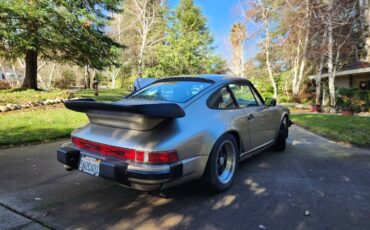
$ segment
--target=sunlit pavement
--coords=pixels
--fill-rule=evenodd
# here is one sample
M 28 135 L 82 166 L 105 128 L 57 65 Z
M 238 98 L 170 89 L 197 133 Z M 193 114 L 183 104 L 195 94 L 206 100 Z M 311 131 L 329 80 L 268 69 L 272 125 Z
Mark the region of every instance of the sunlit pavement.
M 341 146 L 309 133 L 302 129 L 294 126 L 291 130 L 287 150 L 282 153 L 267 151 L 242 163 L 239 168 L 236 180 L 232 188 L 223 194 L 212 195 L 205 192 L 195 183 L 186 184 L 167 191 L 163 194 L 148 194 L 124 188 L 102 179 L 89 176 L 76 172 L 66 172 L 56 160 L 55 148 L 63 142 L 57 142 L 32 146 L 0 150 L 0 229 L 12 228 L 39 229 L 44 227 L 60 229 L 95 229 L 99 228 L 120 229 L 332 229 L 369 229 L 370 223 L 370 151 Z

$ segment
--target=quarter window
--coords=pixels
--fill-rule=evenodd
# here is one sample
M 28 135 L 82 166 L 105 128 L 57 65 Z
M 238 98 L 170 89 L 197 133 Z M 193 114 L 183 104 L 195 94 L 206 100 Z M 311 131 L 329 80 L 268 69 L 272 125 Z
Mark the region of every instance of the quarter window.
M 235 105 L 232 97 L 229 91 L 226 87 L 224 87 L 214 93 L 209 99 L 208 102 L 208 106 L 211 108 L 217 109 L 221 109 L 236 108 L 236 105 Z
M 259 105 L 255 98 L 255 97 L 249 86 L 245 84 L 240 84 L 234 83 L 236 84 L 230 84 L 229 86 L 231 89 L 240 108 L 241 107 L 242 108 L 252 106 L 257 106 Z

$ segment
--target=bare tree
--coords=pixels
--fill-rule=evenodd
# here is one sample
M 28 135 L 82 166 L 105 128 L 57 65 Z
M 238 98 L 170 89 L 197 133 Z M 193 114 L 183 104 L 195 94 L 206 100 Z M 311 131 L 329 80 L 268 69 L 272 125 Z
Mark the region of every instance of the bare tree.
M 279 5 L 279 1 L 267 0 L 254 0 L 249 2 L 249 10 L 245 11 L 245 16 L 247 20 L 253 22 L 253 21 L 260 22 L 262 26 L 260 29 L 263 33 L 265 37 L 263 41 L 263 50 L 265 58 L 265 62 L 271 84 L 273 88 L 274 94 L 274 98 L 277 98 L 278 92 L 276 81 L 274 77 L 272 65 L 271 60 L 272 34 L 272 28 L 274 23 L 276 23 L 275 16 L 277 5 Z M 259 25 L 254 23 L 257 27 Z
M 365 47 L 367 50 L 370 50 L 370 5 L 369 0 L 359 0 L 359 7 L 361 23 L 362 24 L 362 28 L 361 28 L 364 33 L 365 37 L 365 43 L 366 47 Z M 370 62 L 370 52 L 368 51 L 366 54 L 366 56 L 365 61 Z
M 141 76 L 145 69 L 145 61 L 146 55 L 148 50 L 163 40 L 163 35 L 160 30 L 156 30 L 162 22 L 163 16 L 163 11 L 160 0 L 128 0 L 125 5 L 125 9 L 126 19 L 128 20 L 128 24 L 126 29 L 131 29 L 136 32 L 139 38 L 139 41 L 135 41 L 138 46 L 137 60 L 138 66 L 138 74 Z
M 117 14 L 115 14 L 111 17 L 113 18 L 111 24 L 112 31 L 108 34 L 117 41 L 121 43 L 123 42 L 122 38 L 123 36 L 122 35 L 124 31 L 123 14 L 121 13 Z M 122 67 L 123 66 L 118 66 L 120 67 L 110 67 L 112 68 L 108 69 L 107 74 L 110 75 L 112 83 L 111 88 L 113 88 L 113 90 L 116 86 L 116 81 L 119 73 Z M 122 60 L 122 56 L 121 54 L 121 58 Z
M 310 8 L 310 0 L 305 0 L 304 15 L 303 20 L 301 20 L 301 24 L 299 28 L 297 39 L 296 57 L 294 61 L 293 67 L 292 90 L 293 96 L 297 99 L 300 89 L 301 83 L 305 76 L 305 72 L 304 72 L 307 62 L 307 57 L 308 47 L 310 36 L 311 23 L 310 22 L 311 14 L 312 12 Z
M 358 1 L 342 0 L 344 1 L 327 0 L 327 15 L 326 20 L 322 23 L 326 24 L 328 40 L 327 46 L 328 54 L 328 61 L 327 65 L 328 67 L 329 81 L 329 85 L 330 105 L 334 107 L 336 102 L 335 87 L 335 80 L 336 72 L 342 68 L 343 66 L 351 56 L 351 53 L 345 51 L 350 49 L 352 53 L 356 44 L 353 44 L 350 40 L 353 35 L 353 31 L 356 25 L 355 18 L 354 17 Z

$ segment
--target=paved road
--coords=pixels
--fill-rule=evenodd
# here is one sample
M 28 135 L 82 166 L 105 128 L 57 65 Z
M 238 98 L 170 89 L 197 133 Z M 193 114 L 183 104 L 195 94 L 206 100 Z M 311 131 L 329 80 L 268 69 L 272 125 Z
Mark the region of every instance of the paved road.
M 34 146 L 0 150 L 0 229 L 11 228 L 38 229 L 45 227 L 60 229 L 94 229 L 98 228 L 121 229 L 254 229 L 351 229 L 369 229 L 370 223 L 370 153 L 364 150 L 337 145 L 294 126 L 291 133 L 287 150 L 283 153 L 267 151 L 241 164 L 234 186 L 226 194 L 210 195 L 202 191 L 196 183 L 191 183 L 169 190 L 163 195 L 143 193 L 121 187 L 105 180 L 88 176 L 77 172 L 65 172 L 55 158 L 55 149 L 63 142 L 57 142 Z M 311 215 L 305 216 L 306 211 Z

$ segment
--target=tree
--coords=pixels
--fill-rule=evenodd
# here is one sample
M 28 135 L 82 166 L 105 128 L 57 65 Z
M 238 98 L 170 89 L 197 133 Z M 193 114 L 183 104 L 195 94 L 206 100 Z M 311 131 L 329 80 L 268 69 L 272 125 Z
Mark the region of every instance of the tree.
M 270 18 L 269 35 L 264 39 L 270 38 L 270 62 L 273 63 L 271 59 L 282 66 L 278 73 L 280 76 L 284 75 L 284 79 L 285 85 L 284 90 L 288 96 L 288 80 L 290 83 L 291 91 L 295 100 L 298 100 L 299 92 L 300 94 L 302 84 L 309 68 L 307 68 L 308 60 L 307 61 L 310 39 L 315 36 L 315 31 L 311 29 L 311 23 L 312 9 L 310 0 L 285 0 L 283 1 L 274 1 L 272 5 L 268 1 L 257 4 L 257 9 L 262 7 L 261 4 L 265 6 L 267 12 Z
M 245 78 L 245 43 L 247 39 L 247 37 L 246 28 L 244 24 L 240 23 L 235 23 L 232 27 L 230 37 L 230 41 L 232 48 L 232 67 L 231 69 L 233 73 L 237 76 L 239 76 Z
M 119 12 L 119 0 L 61 0 L 57 1 L 49 0 L 2 0 L 0 3 L 0 55 L 8 59 L 14 59 L 20 57 L 25 57 L 25 79 L 23 83 L 23 88 L 29 88 L 38 89 L 37 80 L 38 58 L 63 62 L 70 62 L 82 66 L 88 65 L 92 68 L 100 70 L 107 66 L 114 65 L 119 65 L 116 61 L 117 51 L 121 46 L 106 35 L 104 30 L 107 22 L 110 18 L 106 12 Z
M 270 81 L 273 88 L 274 98 L 277 98 L 278 94 L 278 90 L 276 81 L 274 77 L 273 68 L 271 60 L 272 59 L 271 54 L 272 47 L 273 43 L 272 35 L 277 19 L 277 9 L 279 9 L 281 5 L 281 2 L 276 0 L 254 0 L 249 2 L 249 8 L 244 14 L 248 21 L 254 21 L 258 23 L 254 23 L 263 34 L 264 38 L 262 41 L 263 51 L 264 53 L 265 63 Z
M 318 64 L 320 74 L 322 71 L 323 58 L 327 57 L 326 64 L 328 72 L 328 81 L 330 100 L 330 105 L 334 107 L 336 102 L 335 87 L 335 78 L 336 74 L 344 65 L 354 61 L 357 61 L 362 52 L 362 38 L 361 34 L 363 33 L 361 22 L 359 19 L 358 0 L 327 0 L 322 2 L 317 0 L 315 8 L 315 15 L 316 15 L 314 23 L 316 29 L 320 31 L 319 36 L 317 36 L 313 42 L 313 45 L 323 43 L 319 48 L 325 52 L 324 57 L 317 59 L 320 64 Z M 321 82 L 317 80 L 316 84 L 321 84 Z M 316 90 L 320 90 L 319 86 Z
M 225 62 L 218 56 L 214 52 L 213 39 L 206 24 L 206 19 L 202 14 L 200 8 L 194 5 L 193 0 L 180 0 L 179 5 L 174 13 L 169 13 L 168 18 L 169 22 L 165 32 L 165 39 L 157 48 L 158 65 L 150 70 L 153 73 L 158 76 L 189 74 L 195 74 L 215 72 L 221 71 L 224 67 Z

